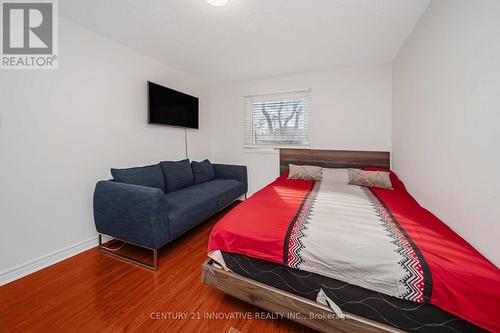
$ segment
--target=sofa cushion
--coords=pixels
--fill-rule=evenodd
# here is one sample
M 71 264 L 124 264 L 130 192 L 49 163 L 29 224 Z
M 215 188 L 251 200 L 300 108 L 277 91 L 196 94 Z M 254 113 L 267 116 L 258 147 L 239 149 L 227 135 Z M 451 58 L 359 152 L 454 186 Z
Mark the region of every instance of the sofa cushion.
M 208 159 L 205 159 L 205 160 L 201 162 L 197 162 L 195 161 L 191 162 L 191 165 L 194 177 L 194 184 L 198 184 L 211 180 L 215 178 L 215 172 L 213 167 L 211 163 Z
M 194 177 L 193 179 L 193 174 L 188 158 L 180 161 L 166 161 L 160 162 L 160 166 L 164 176 L 165 180 L 165 190 L 167 193 L 179 190 L 193 185 Z
M 199 184 L 174 192 L 166 194 L 170 230 L 170 234 L 172 238 L 176 237 L 209 217 L 245 193 L 245 184 L 236 180 L 228 179 L 215 179 L 210 181 Z
M 111 173 L 115 181 L 122 183 L 145 186 L 148 187 L 157 188 L 165 191 L 165 183 L 163 175 L 159 164 L 155 164 L 157 165 L 152 165 L 140 167 L 136 167 L 124 169 L 118 169 L 112 168 Z

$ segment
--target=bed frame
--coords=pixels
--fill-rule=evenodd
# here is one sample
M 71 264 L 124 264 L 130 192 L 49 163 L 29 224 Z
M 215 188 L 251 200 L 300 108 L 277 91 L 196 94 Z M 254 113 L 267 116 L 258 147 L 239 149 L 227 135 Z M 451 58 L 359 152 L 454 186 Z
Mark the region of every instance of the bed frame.
M 336 319 L 333 312 L 329 307 L 300 296 L 287 292 L 223 269 L 218 265 L 214 264 L 213 260 L 209 259 L 202 264 L 202 282 L 227 294 L 271 312 L 278 313 L 286 318 L 322 332 L 353 332 L 362 333 L 385 332 L 402 332 L 401 330 L 352 314 L 344 312 L 346 319 Z M 308 165 L 314 165 L 332 168 L 348 168 L 377 167 L 390 168 L 390 152 L 326 150 L 298 149 L 280 149 L 280 174 L 287 173 L 289 164 Z
M 326 168 L 352 168 L 375 167 L 385 168 L 389 169 L 390 165 L 390 153 L 381 151 L 359 151 L 337 150 L 325 150 L 303 149 L 280 149 L 279 153 L 280 157 L 280 175 L 288 172 L 289 164 L 304 165 L 311 165 L 320 166 Z

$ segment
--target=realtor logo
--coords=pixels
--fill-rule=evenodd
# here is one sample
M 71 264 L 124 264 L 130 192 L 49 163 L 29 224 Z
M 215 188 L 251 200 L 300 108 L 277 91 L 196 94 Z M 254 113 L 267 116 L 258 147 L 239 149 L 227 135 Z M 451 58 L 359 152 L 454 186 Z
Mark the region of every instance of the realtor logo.
M 1 12 L 0 16 L 2 20 L 1 29 L 1 62 L 0 68 L 5 69 L 56 69 L 58 64 L 57 49 L 58 44 L 57 7 L 56 0 L 23 1 L 7 0 L 0 0 L 1 8 Z

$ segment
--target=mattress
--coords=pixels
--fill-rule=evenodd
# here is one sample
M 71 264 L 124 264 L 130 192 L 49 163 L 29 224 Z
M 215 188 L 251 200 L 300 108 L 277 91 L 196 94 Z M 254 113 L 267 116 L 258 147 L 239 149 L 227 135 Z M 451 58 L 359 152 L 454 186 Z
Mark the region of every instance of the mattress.
M 485 332 L 484 330 L 431 304 L 421 304 L 386 295 L 318 274 L 306 272 L 263 260 L 252 258 L 244 255 L 222 252 L 225 263 L 230 270 L 240 275 L 311 300 L 316 300 L 320 288 L 343 311 L 360 316 L 410 332 Z
M 500 332 L 500 319 L 498 308 L 500 301 L 500 270 L 434 215 L 418 204 L 394 173 L 390 173 L 393 189 L 369 188 L 348 184 L 339 174 L 345 174 L 347 170 L 333 170 L 323 169 L 323 179 L 318 182 L 299 180 L 290 180 L 285 176 L 280 177 L 226 214 L 215 226 L 210 236 L 207 255 L 224 267 L 226 263 L 220 252 L 234 253 L 348 283 L 400 301 L 407 301 L 415 307 L 433 306 L 488 331 Z

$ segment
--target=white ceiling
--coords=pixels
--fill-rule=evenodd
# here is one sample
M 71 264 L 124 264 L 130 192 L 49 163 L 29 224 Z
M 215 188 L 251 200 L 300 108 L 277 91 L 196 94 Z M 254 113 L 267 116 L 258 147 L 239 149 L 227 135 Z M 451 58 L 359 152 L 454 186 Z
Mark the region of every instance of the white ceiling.
M 211 6 L 204 0 L 62 0 L 60 6 L 62 15 L 148 56 L 152 57 L 210 83 L 224 83 L 347 66 L 360 66 L 387 63 L 392 61 L 431 0 L 230 0 L 226 6 L 220 7 Z

